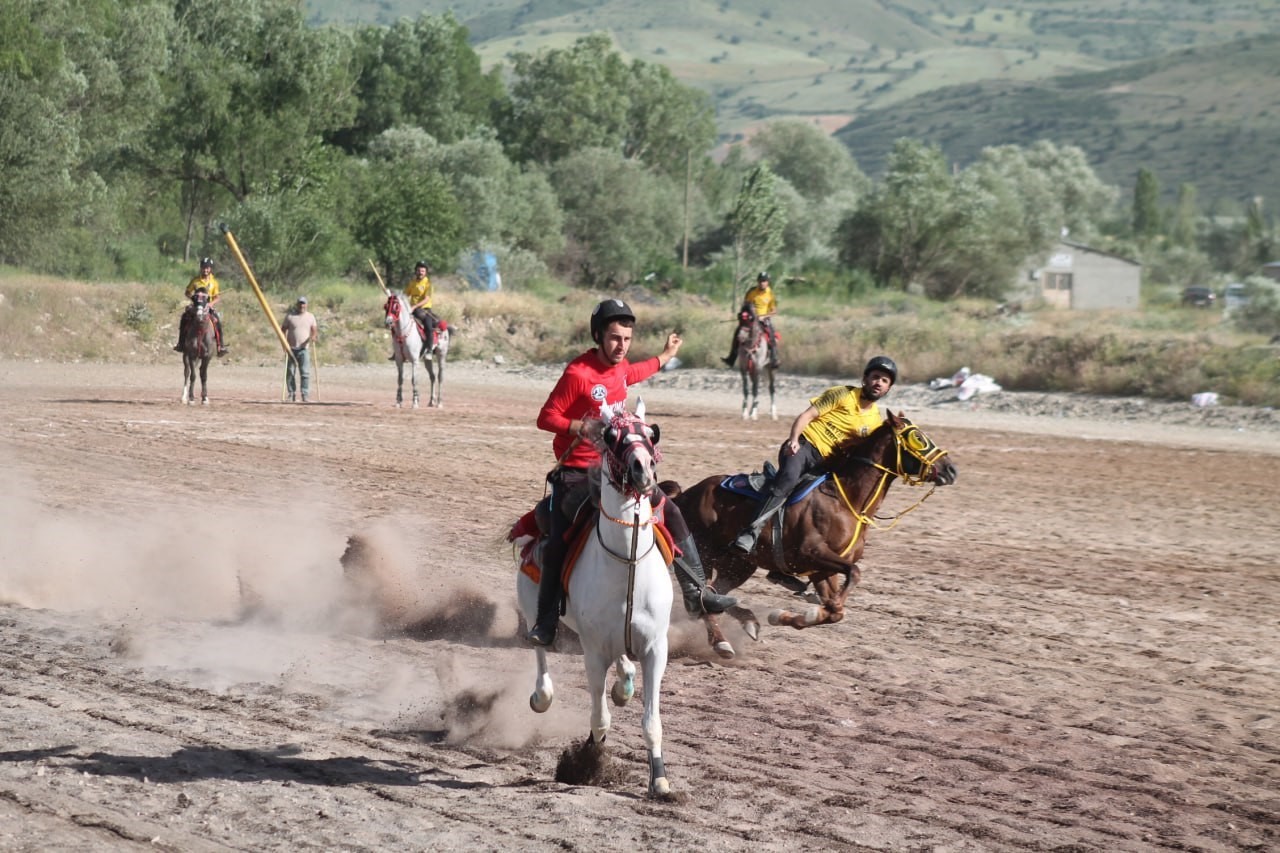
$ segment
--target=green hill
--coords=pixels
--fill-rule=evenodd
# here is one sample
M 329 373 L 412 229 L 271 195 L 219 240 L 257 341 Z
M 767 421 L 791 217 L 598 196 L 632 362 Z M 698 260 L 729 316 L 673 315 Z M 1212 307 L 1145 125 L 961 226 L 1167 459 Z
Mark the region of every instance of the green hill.
M 1013 0 L 997 6 L 978 0 L 815 0 L 786 4 L 765 0 L 455 0 L 308 0 L 304 3 L 313 24 L 391 23 L 403 17 L 450 12 L 470 30 L 474 47 L 488 65 L 501 62 L 509 53 L 565 45 L 587 32 L 608 32 L 623 55 L 668 66 L 679 79 L 712 94 L 724 140 L 740 139 L 762 120 L 785 116 L 808 118 L 840 133 L 866 171 L 875 176 L 893 139 L 905 135 L 937 141 L 956 162 L 968 162 L 984 144 L 1028 144 L 1042 137 L 1082 146 L 1105 179 L 1127 189 L 1139 164 L 1154 169 L 1170 196 L 1183 181 L 1197 184 L 1202 202 L 1280 193 L 1266 142 L 1279 119 L 1280 77 L 1273 37 L 1280 34 L 1274 0 L 1125 0 Z

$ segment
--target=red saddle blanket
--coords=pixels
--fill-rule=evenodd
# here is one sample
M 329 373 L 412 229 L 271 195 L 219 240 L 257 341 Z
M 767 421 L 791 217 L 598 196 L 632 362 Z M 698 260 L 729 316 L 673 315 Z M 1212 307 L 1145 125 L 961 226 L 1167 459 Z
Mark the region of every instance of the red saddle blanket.
M 541 569 L 533 560 L 533 552 L 541 534 L 536 522 L 534 510 L 530 510 L 513 525 L 506 538 L 513 542 L 525 536 L 532 537 L 522 548 L 520 560 L 520 571 L 536 583 L 540 581 Z M 592 535 L 598 512 L 585 513 L 565 534 L 565 540 L 571 544 L 565 558 L 561 581 L 564 588 L 568 589 L 568 583 L 577 560 L 588 538 Z M 670 567 L 675 557 L 681 553 L 675 544 L 669 531 L 659 516 L 654 521 L 655 540 L 666 564 Z

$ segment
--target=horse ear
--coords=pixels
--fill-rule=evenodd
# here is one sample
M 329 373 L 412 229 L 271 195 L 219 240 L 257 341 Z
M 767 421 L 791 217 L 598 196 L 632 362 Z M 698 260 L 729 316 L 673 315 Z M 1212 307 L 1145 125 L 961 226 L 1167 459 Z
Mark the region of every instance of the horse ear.
M 890 410 L 886 409 L 886 421 L 887 419 L 896 430 L 902 426 L 902 421 L 900 415 Z
M 643 421 L 644 420 L 646 408 L 642 396 L 637 401 L 634 414 L 636 418 Z
M 657 423 L 649 425 L 650 439 L 653 445 L 657 445 L 660 439 L 660 429 Z

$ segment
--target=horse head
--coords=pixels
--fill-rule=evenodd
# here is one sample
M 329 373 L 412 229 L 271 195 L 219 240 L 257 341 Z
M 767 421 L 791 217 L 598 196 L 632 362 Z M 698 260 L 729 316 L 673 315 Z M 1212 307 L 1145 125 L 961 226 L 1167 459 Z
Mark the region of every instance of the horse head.
M 190 298 L 191 302 L 191 311 L 198 317 L 202 317 L 209 311 L 209 293 L 203 286 L 196 289 Z
M 401 300 L 398 294 L 390 293 L 384 305 L 384 324 L 387 328 L 392 329 L 396 328 L 400 325 L 403 305 Z
M 626 495 L 647 496 L 657 487 L 657 466 L 662 457 L 656 446 L 660 435 L 659 427 L 644 422 L 644 405 L 642 400 L 634 413 L 627 413 L 622 403 L 615 407 L 602 403 L 598 425 L 591 432 L 593 442 L 601 454 L 602 464 L 614 486 Z
M 901 479 L 911 485 L 919 485 L 926 482 L 936 485 L 950 485 L 956 481 L 958 470 L 948 457 L 948 451 L 941 448 L 916 425 L 904 416 L 887 411 L 885 421 L 864 438 L 855 438 L 839 445 L 834 449 L 828 468 L 833 471 L 848 471 L 854 468 L 869 466 L 884 473 Z
M 896 450 L 896 464 L 892 472 L 912 485 L 928 481 L 937 485 L 951 485 L 957 480 L 958 469 L 948 457 L 948 452 L 940 447 L 916 425 L 904 416 L 888 412 L 887 423 L 892 431 Z

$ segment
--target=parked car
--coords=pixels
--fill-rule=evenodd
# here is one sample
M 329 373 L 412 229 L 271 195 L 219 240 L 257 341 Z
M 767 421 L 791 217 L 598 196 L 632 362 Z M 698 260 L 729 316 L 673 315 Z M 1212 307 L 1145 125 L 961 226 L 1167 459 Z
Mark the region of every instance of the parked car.
M 1182 304 L 1186 306 L 1207 308 L 1213 306 L 1216 297 L 1212 289 L 1207 286 L 1190 286 L 1184 289 L 1182 296 Z
M 1229 311 L 1247 306 L 1249 302 L 1246 286 L 1241 282 L 1228 284 L 1224 291 L 1223 298 L 1224 310 Z

